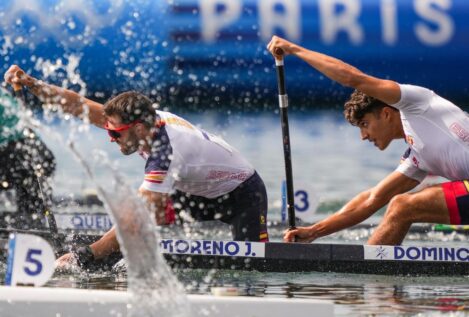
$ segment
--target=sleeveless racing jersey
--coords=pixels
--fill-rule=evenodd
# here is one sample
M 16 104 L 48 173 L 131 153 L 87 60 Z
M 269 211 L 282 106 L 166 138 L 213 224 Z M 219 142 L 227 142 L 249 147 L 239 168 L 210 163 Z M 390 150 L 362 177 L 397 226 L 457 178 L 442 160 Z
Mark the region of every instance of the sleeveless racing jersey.
M 439 96 L 432 91 L 422 87 L 407 85 L 400 85 L 401 95 L 401 100 L 392 106 L 399 110 L 407 143 L 410 149 L 406 153 L 403 160 L 397 170 L 409 177 L 421 182 L 427 174 L 441 176 L 451 180 L 469 179 L 469 118 L 465 112 L 449 101 Z
M 160 121 L 159 127 L 154 138 L 151 153 L 142 153 L 147 160 L 144 180 L 141 186 L 146 190 L 164 193 L 169 193 L 176 189 L 194 195 L 210 198 L 214 198 L 229 193 L 254 174 L 254 167 L 236 150 L 219 137 L 208 133 L 185 120 L 169 112 L 157 111 Z
M 0 87 L 0 146 L 6 145 L 9 141 L 13 141 L 22 138 L 22 133 L 23 129 L 20 125 L 20 120 L 18 116 L 19 106 L 16 100 L 7 91 Z

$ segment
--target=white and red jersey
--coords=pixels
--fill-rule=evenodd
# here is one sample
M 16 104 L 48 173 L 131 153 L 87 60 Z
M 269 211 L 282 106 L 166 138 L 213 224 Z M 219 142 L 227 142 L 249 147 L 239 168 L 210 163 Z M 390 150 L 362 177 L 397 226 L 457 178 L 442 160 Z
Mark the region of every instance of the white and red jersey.
M 184 119 L 168 112 L 157 111 L 160 121 L 160 126 L 154 138 L 151 152 L 143 155 L 147 160 L 145 168 L 145 177 L 141 187 L 152 192 L 170 193 L 176 189 L 194 195 L 210 198 L 214 198 L 229 193 L 254 174 L 255 170 L 249 162 L 236 150 L 219 137 L 211 134 L 193 125 Z
M 400 111 L 405 136 L 410 148 L 397 170 L 402 173 L 420 182 L 429 174 L 440 176 L 452 180 L 469 179 L 469 118 L 464 111 L 449 101 L 439 96 L 429 89 L 410 85 L 400 85 L 401 99 L 398 103 L 391 105 Z

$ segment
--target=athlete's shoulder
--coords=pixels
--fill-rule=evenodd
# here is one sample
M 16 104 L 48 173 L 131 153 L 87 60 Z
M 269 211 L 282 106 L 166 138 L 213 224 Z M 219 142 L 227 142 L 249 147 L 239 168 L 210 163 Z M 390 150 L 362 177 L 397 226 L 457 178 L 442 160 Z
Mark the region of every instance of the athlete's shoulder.
M 157 111 L 157 113 L 160 118 L 162 124 L 168 127 L 173 128 L 186 128 L 190 130 L 194 130 L 195 128 L 193 124 L 192 124 L 187 120 L 173 113 L 169 112 L 161 111 Z
M 427 110 L 430 105 L 432 98 L 436 95 L 433 91 L 427 88 L 415 85 L 407 84 L 399 84 L 399 88 L 401 93 L 401 98 L 397 103 L 390 105 L 402 111 L 409 113 L 421 113 Z
M 428 88 L 421 86 L 413 84 L 398 84 L 401 91 L 401 100 L 405 99 L 409 99 L 418 100 L 423 98 L 427 98 L 433 95 L 435 95 L 434 91 Z

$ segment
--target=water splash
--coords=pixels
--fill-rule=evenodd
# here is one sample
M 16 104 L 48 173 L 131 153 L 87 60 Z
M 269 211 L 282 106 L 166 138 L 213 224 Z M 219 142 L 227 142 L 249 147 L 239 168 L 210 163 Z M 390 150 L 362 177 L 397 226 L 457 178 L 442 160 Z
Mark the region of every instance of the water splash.
M 87 90 L 87 86 L 80 76 L 78 69 L 82 54 L 64 54 L 64 59 L 60 58 L 54 61 L 49 60 L 45 60 L 40 57 L 35 60 L 35 64 L 34 68 L 42 73 L 42 78 L 46 81 L 53 79 L 58 76 L 59 78 L 61 75 L 65 78 L 61 78 L 61 86 L 66 89 L 72 86 L 78 86 L 79 90 L 78 93 L 83 96 L 86 95 Z
M 65 141 L 63 136 L 46 126 L 41 126 L 40 130 L 64 146 L 69 148 L 84 169 L 86 174 L 96 185 L 99 196 L 105 204 L 106 209 L 113 219 L 116 226 L 118 240 L 123 254 L 127 262 L 128 288 L 131 295 L 131 301 L 128 307 L 129 316 L 147 317 L 156 316 L 188 316 L 189 309 L 183 288 L 172 273 L 158 249 L 158 234 L 155 221 L 141 199 L 130 193 L 134 192 L 118 172 L 104 151 L 94 150 L 92 155 L 85 158 L 72 140 Z M 105 186 L 96 177 L 95 169 L 108 175 Z M 76 131 L 69 136 L 75 137 L 80 133 Z
M 75 147 L 73 143 L 68 143 L 69 147 L 86 171 L 88 176 L 96 182 L 97 187 L 100 198 L 104 201 L 112 215 L 117 230 L 119 243 L 123 254 L 127 261 L 127 269 L 129 289 L 131 296 L 131 302 L 128 308 L 130 316 L 148 317 L 153 316 L 188 316 L 189 309 L 183 288 L 172 273 L 158 249 L 158 235 L 154 218 L 150 214 L 140 198 L 128 194 L 133 191 L 127 186 L 121 176 L 114 170 L 112 174 L 114 178 L 112 191 L 106 191 L 98 184 L 90 166 Z M 95 150 L 94 160 L 101 166 L 112 166 L 104 152 Z
M 73 139 L 80 135 L 89 131 L 87 121 L 83 124 L 78 125 L 71 119 L 72 129 L 66 142 L 63 133 L 54 132 L 50 127 L 43 125 L 37 120 L 28 115 L 26 119 L 30 125 L 51 138 L 64 147 L 68 147 L 84 169 L 88 177 L 95 185 L 101 199 L 105 204 L 106 210 L 111 216 L 116 227 L 118 240 L 123 254 L 127 261 L 128 287 L 131 297 L 128 309 L 129 316 L 147 317 L 154 316 L 188 316 L 189 309 L 188 302 L 184 294 L 184 289 L 172 273 L 158 249 L 158 234 L 155 221 L 141 199 L 129 193 L 135 192 L 126 183 L 104 151 L 94 150 L 93 155 L 85 157 L 77 148 Z M 78 64 L 79 58 L 65 69 L 68 77 L 73 78 L 79 83 L 80 79 L 71 75 Z M 110 176 L 98 180 L 95 176 L 97 170 Z M 47 68 L 49 64 L 41 66 Z M 66 115 L 59 111 L 59 115 Z M 62 67 L 61 63 L 57 69 Z

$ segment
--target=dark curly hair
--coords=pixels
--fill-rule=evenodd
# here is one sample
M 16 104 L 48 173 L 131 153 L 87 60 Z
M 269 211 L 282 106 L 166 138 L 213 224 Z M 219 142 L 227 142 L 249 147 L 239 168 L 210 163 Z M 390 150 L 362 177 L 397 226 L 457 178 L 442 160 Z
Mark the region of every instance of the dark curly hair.
M 375 113 L 377 116 L 383 107 L 390 106 L 375 98 L 366 95 L 360 91 L 356 90 L 351 94 L 349 99 L 344 106 L 344 115 L 346 120 L 355 126 L 360 122 L 367 113 Z
M 133 91 L 129 91 L 120 94 L 106 102 L 104 106 L 104 111 L 107 117 L 115 115 L 119 116 L 124 124 L 128 124 L 137 120 L 141 121 L 148 127 L 153 127 L 157 117 L 154 106 L 151 100 L 143 94 Z

